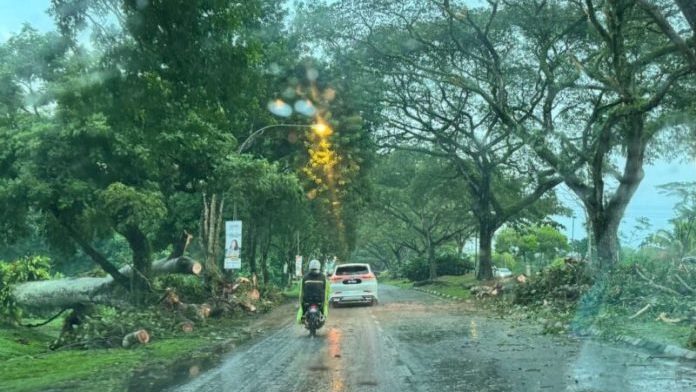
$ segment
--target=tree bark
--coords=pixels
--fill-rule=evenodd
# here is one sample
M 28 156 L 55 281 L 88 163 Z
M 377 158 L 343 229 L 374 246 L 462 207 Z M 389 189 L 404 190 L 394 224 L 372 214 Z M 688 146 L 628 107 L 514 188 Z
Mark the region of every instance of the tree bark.
M 432 241 L 430 234 L 427 237 L 427 254 L 429 266 L 429 280 L 433 280 L 437 278 L 437 261 L 435 255 L 435 247 Z
M 18 306 L 26 310 L 39 313 L 72 306 L 79 303 L 97 303 L 123 305 L 127 301 L 115 293 L 115 289 L 121 285 L 114 281 L 113 276 L 101 277 L 70 278 L 44 281 L 34 281 L 16 285 L 13 290 L 13 294 L 16 299 Z M 175 259 L 162 259 L 152 263 L 152 274 L 185 273 L 198 275 L 202 268 L 201 264 L 187 257 L 180 257 Z M 122 267 L 118 272 L 128 280 L 133 273 L 131 266 Z
M 248 228 L 249 245 L 248 249 L 249 249 L 248 253 L 249 265 L 250 271 L 252 274 L 257 272 L 256 259 L 257 237 L 255 228 L 251 225 L 248 225 L 249 229 Z
M 611 270 L 618 262 L 618 251 L 619 247 L 618 230 L 620 220 L 615 217 L 607 218 L 605 214 L 595 214 L 592 225 L 593 233 L 595 239 L 597 252 L 597 259 L 599 268 L 603 271 Z
M 485 219 L 480 221 L 479 228 L 479 252 L 478 269 L 476 278 L 479 280 L 487 280 L 493 278 L 492 267 L 492 240 L 494 232 L 495 232 L 494 225 Z
M 152 290 L 150 279 L 152 269 L 151 250 L 149 239 L 146 236 L 140 229 L 134 226 L 130 226 L 123 234 L 129 244 L 132 251 L 133 271 L 130 276 L 131 282 L 131 293 L 134 301 L 139 304 L 143 302 L 146 293 Z
M 261 251 L 261 268 L 263 283 L 266 287 L 269 283 L 269 275 L 267 261 L 268 255 L 270 247 L 271 239 L 270 227 L 269 227 L 266 238 L 264 240 Z

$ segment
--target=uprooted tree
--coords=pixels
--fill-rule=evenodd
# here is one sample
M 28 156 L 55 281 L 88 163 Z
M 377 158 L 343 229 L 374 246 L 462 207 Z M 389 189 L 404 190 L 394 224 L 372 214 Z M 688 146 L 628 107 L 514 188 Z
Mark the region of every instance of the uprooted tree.
M 0 154 L 0 200 L 13 208 L 2 209 L 3 240 L 9 241 L 26 235 L 30 215 L 42 221 L 42 230 L 54 249 L 70 254 L 79 249 L 108 274 L 115 284 L 129 291 L 134 300 L 141 302 L 149 290 L 156 254 L 181 247 L 179 234 L 186 229 L 195 234 L 201 209 L 201 184 L 236 148 L 233 130 L 246 128 L 248 119 L 263 110 L 257 102 L 241 97 L 257 89 L 262 38 L 248 32 L 278 17 L 258 2 L 244 2 L 245 11 L 229 13 L 231 5 L 199 6 L 182 7 L 176 14 L 161 11 L 157 2 L 141 8 L 136 2 L 91 2 L 56 0 L 51 3 L 62 34 L 51 33 L 43 35 L 27 27 L 3 46 L 3 86 L 13 93 L 1 106 L 0 134 L 6 142 Z M 98 241 L 116 236 L 126 239 L 130 252 L 130 260 L 110 260 L 97 245 Z M 87 25 L 99 32 L 96 39 L 106 50 L 96 53 L 83 48 L 75 38 Z M 230 46 L 225 38 L 231 35 L 246 36 L 250 45 Z M 100 23 L 119 23 L 118 29 L 104 29 Z M 128 274 L 120 268 L 131 265 Z M 154 26 L 166 26 L 163 32 Z

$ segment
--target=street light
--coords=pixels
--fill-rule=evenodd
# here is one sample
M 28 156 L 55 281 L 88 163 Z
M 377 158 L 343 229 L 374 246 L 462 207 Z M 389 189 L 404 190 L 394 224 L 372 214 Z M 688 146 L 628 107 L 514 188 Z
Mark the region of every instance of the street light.
M 238 148 L 237 153 L 244 153 L 253 143 L 253 142 L 267 130 L 273 128 L 310 128 L 315 134 L 321 138 L 324 138 L 332 133 L 330 126 L 326 124 L 323 120 L 319 118 L 316 123 L 312 124 L 274 124 L 263 127 L 255 131 L 247 137 L 247 139 L 242 142 Z

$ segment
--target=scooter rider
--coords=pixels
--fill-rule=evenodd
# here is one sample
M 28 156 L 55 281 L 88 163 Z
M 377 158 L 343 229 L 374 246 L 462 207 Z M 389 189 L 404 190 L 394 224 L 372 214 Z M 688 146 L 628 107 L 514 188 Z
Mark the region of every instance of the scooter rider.
M 300 287 L 300 309 L 298 310 L 297 319 L 299 324 L 302 320 L 310 304 L 318 304 L 322 314 L 322 324 L 328 313 L 328 307 L 329 285 L 327 284 L 326 277 L 320 272 L 321 264 L 318 260 L 314 259 L 309 262 L 309 272 L 303 276 Z

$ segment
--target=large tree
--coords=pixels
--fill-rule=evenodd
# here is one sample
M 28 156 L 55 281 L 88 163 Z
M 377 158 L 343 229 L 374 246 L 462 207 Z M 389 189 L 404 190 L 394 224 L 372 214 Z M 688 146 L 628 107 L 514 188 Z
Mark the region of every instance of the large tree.
M 319 8 L 322 16 L 345 15 L 348 6 L 350 18 L 334 18 L 331 23 L 347 32 L 336 38 L 354 45 L 368 46 L 362 53 L 382 55 L 383 48 L 393 48 L 387 54 L 406 63 L 430 80 L 448 87 L 478 104 L 479 108 L 468 107 L 466 113 L 492 114 L 496 121 L 543 162 L 539 174 L 549 167 L 578 195 L 588 213 L 601 269 L 608 270 L 615 265 L 618 255 L 618 228 L 626 208 L 642 179 L 645 161 L 658 153 L 659 136 L 674 120 L 673 112 L 689 101 L 680 98 L 689 92 L 687 81 L 693 79 L 694 64 L 690 59 L 690 49 L 678 50 L 684 41 L 665 34 L 654 16 L 633 0 L 604 0 L 524 2 L 490 1 L 486 8 L 470 9 L 458 1 L 382 2 L 378 5 L 356 2 Z M 677 15 L 673 2 L 660 2 L 667 15 Z
M 437 272 L 436 255 L 444 245 L 455 243 L 459 236 L 467 236 L 471 234 L 473 225 L 469 198 L 464 195 L 463 184 L 451 175 L 451 166 L 447 160 L 428 158 L 421 154 L 405 151 L 394 151 L 388 155 L 381 157 L 374 171 L 375 193 L 371 206 L 378 220 L 382 219 L 381 230 L 388 231 L 376 238 L 362 238 L 364 249 L 373 249 L 378 245 L 390 249 L 396 258 L 400 258 L 400 252 L 405 248 L 411 249 L 417 255 L 425 258 L 428 262 L 430 279 L 435 279 Z M 373 241 L 379 238 L 385 241 L 380 244 Z M 371 224 L 371 220 L 366 220 L 361 224 Z M 393 235 L 400 235 L 398 239 Z
M 480 96 L 457 85 L 453 79 L 460 73 L 482 81 L 490 77 L 488 70 L 478 66 L 469 58 L 486 49 L 470 36 L 476 33 L 472 28 L 467 31 L 453 27 L 434 4 L 391 2 L 374 5 L 359 2 L 314 9 L 312 16 L 336 15 L 317 28 L 327 48 L 341 61 L 353 64 L 383 90 L 373 102 L 380 110 L 382 127 L 377 137 L 382 146 L 419 152 L 449 160 L 466 185 L 465 191 L 478 224 L 480 243 L 478 276 L 483 280 L 491 277 L 492 238 L 495 231 L 505 223 L 522 217 L 526 214 L 541 214 L 550 212 L 554 202 L 550 198 L 539 203 L 562 179 L 553 169 L 535 159 L 529 145 L 509 126 L 501 121 L 497 113 Z M 327 25 L 341 27 L 338 34 L 328 30 Z M 347 42 L 351 50 L 343 49 Z M 346 20 L 357 20 L 353 25 Z

